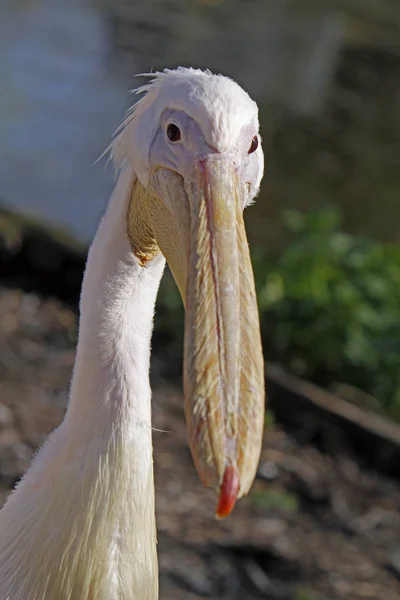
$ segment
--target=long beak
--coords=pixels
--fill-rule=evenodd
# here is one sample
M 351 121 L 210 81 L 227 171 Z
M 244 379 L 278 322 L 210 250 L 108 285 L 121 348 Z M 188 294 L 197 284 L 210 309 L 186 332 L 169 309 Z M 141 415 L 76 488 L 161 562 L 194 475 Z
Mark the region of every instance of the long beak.
M 134 194 L 131 210 L 130 229 L 133 237 L 143 239 L 133 230 L 145 206 L 148 228 L 141 226 L 139 231 L 152 231 L 156 241 L 168 262 L 185 304 L 184 395 L 190 445 L 196 468 L 203 483 L 219 492 L 217 516 L 223 517 L 229 514 L 238 498 L 248 492 L 255 476 L 260 454 L 264 420 L 264 371 L 254 281 L 242 213 L 244 204 L 244 187 L 231 160 L 223 155 L 213 155 L 196 162 L 190 173 L 183 178 L 179 174 L 168 169 L 157 169 L 152 179 L 153 194 L 138 187 Z
M 190 232 L 185 304 L 186 308 L 184 366 L 184 384 L 185 410 L 193 459 L 203 484 L 219 489 L 218 517 L 229 515 L 237 498 L 247 493 L 254 479 L 260 455 L 264 418 L 264 373 L 254 281 L 243 220 L 243 186 L 240 182 L 234 166 L 228 158 L 215 155 L 196 163 L 189 179 L 184 180 L 190 207 Z

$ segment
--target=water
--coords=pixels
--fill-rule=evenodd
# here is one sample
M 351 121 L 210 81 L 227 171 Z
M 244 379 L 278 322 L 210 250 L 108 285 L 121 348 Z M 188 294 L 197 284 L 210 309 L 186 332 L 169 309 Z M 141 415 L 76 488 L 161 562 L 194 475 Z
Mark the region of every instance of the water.
M 302 112 L 315 111 L 320 103 L 340 42 L 341 29 L 336 17 L 324 21 L 302 20 L 299 35 L 285 13 L 285 3 L 271 1 L 262 5 L 256 0 L 235 3 L 207 2 L 189 3 L 179 0 L 171 3 L 149 0 L 145 3 L 128 3 L 128 17 L 118 18 L 118 7 L 123 8 L 123 1 L 112 3 L 101 12 L 82 0 L 0 0 L 0 204 L 68 230 L 82 241 L 90 241 L 113 186 L 112 168 L 104 169 L 105 161 L 93 165 L 107 145 L 131 99 L 126 91 L 137 85 L 132 74 L 156 68 L 181 64 L 206 67 L 232 75 L 259 101 L 277 96 Z
M 48 223 L 62 226 L 84 241 L 90 239 L 112 189 L 113 175 L 110 168 L 104 169 L 105 162 L 93 165 L 106 146 L 129 100 L 127 89 L 133 85 L 129 81 L 128 70 L 116 76 L 112 69 L 107 67 L 107 35 L 101 15 L 87 8 L 83 2 L 60 2 L 52 0 L 44 2 L 30 2 L 22 9 L 3 8 L 0 29 L 2 63 L 0 69 L 0 203 L 15 210 L 38 217 Z

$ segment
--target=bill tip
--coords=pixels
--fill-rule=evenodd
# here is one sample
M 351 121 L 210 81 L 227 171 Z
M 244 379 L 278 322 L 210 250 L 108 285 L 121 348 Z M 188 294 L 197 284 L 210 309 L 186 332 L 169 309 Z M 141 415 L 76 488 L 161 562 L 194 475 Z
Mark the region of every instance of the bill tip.
M 225 469 L 222 483 L 220 487 L 220 493 L 219 500 L 216 512 L 216 517 L 220 519 L 224 518 L 230 514 L 235 504 L 237 498 L 239 487 L 239 475 L 237 467 L 233 465 L 228 465 Z

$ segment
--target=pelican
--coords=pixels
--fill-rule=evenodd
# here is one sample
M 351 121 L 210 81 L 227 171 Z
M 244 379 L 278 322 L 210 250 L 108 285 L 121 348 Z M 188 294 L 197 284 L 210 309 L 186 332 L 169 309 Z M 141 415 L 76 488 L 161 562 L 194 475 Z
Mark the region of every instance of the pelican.
M 157 600 L 158 580 L 149 369 L 151 332 L 156 297 L 166 258 L 185 305 L 184 402 L 190 447 L 201 482 L 218 493 L 217 516 L 224 517 L 231 511 L 236 499 L 248 492 L 255 475 L 261 447 L 264 409 L 264 371 L 254 284 L 242 212 L 257 194 L 263 172 L 257 105 L 240 86 L 227 77 L 193 69 L 180 68 L 152 74 L 150 82 L 139 90 L 142 95 L 128 113 L 109 148 L 118 172 L 115 188 L 90 249 L 81 293 L 79 337 L 67 411 L 62 424 L 50 435 L 0 513 L 0 600 Z

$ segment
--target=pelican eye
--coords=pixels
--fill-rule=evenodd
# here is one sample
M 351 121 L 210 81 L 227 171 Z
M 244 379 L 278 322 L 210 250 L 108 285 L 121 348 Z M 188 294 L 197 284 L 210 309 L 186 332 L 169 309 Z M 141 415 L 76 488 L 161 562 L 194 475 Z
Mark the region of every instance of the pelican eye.
M 250 147 L 248 151 L 248 154 L 255 152 L 258 147 L 259 141 L 258 142 L 258 137 L 256 134 L 252 139 L 252 141 Z
M 179 128 L 179 127 L 172 123 L 169 123 L 167 127 L 167 131 L 166 129 L 168 139 L 172 142 L 177 142 L 181 140 L 181 132 Z

